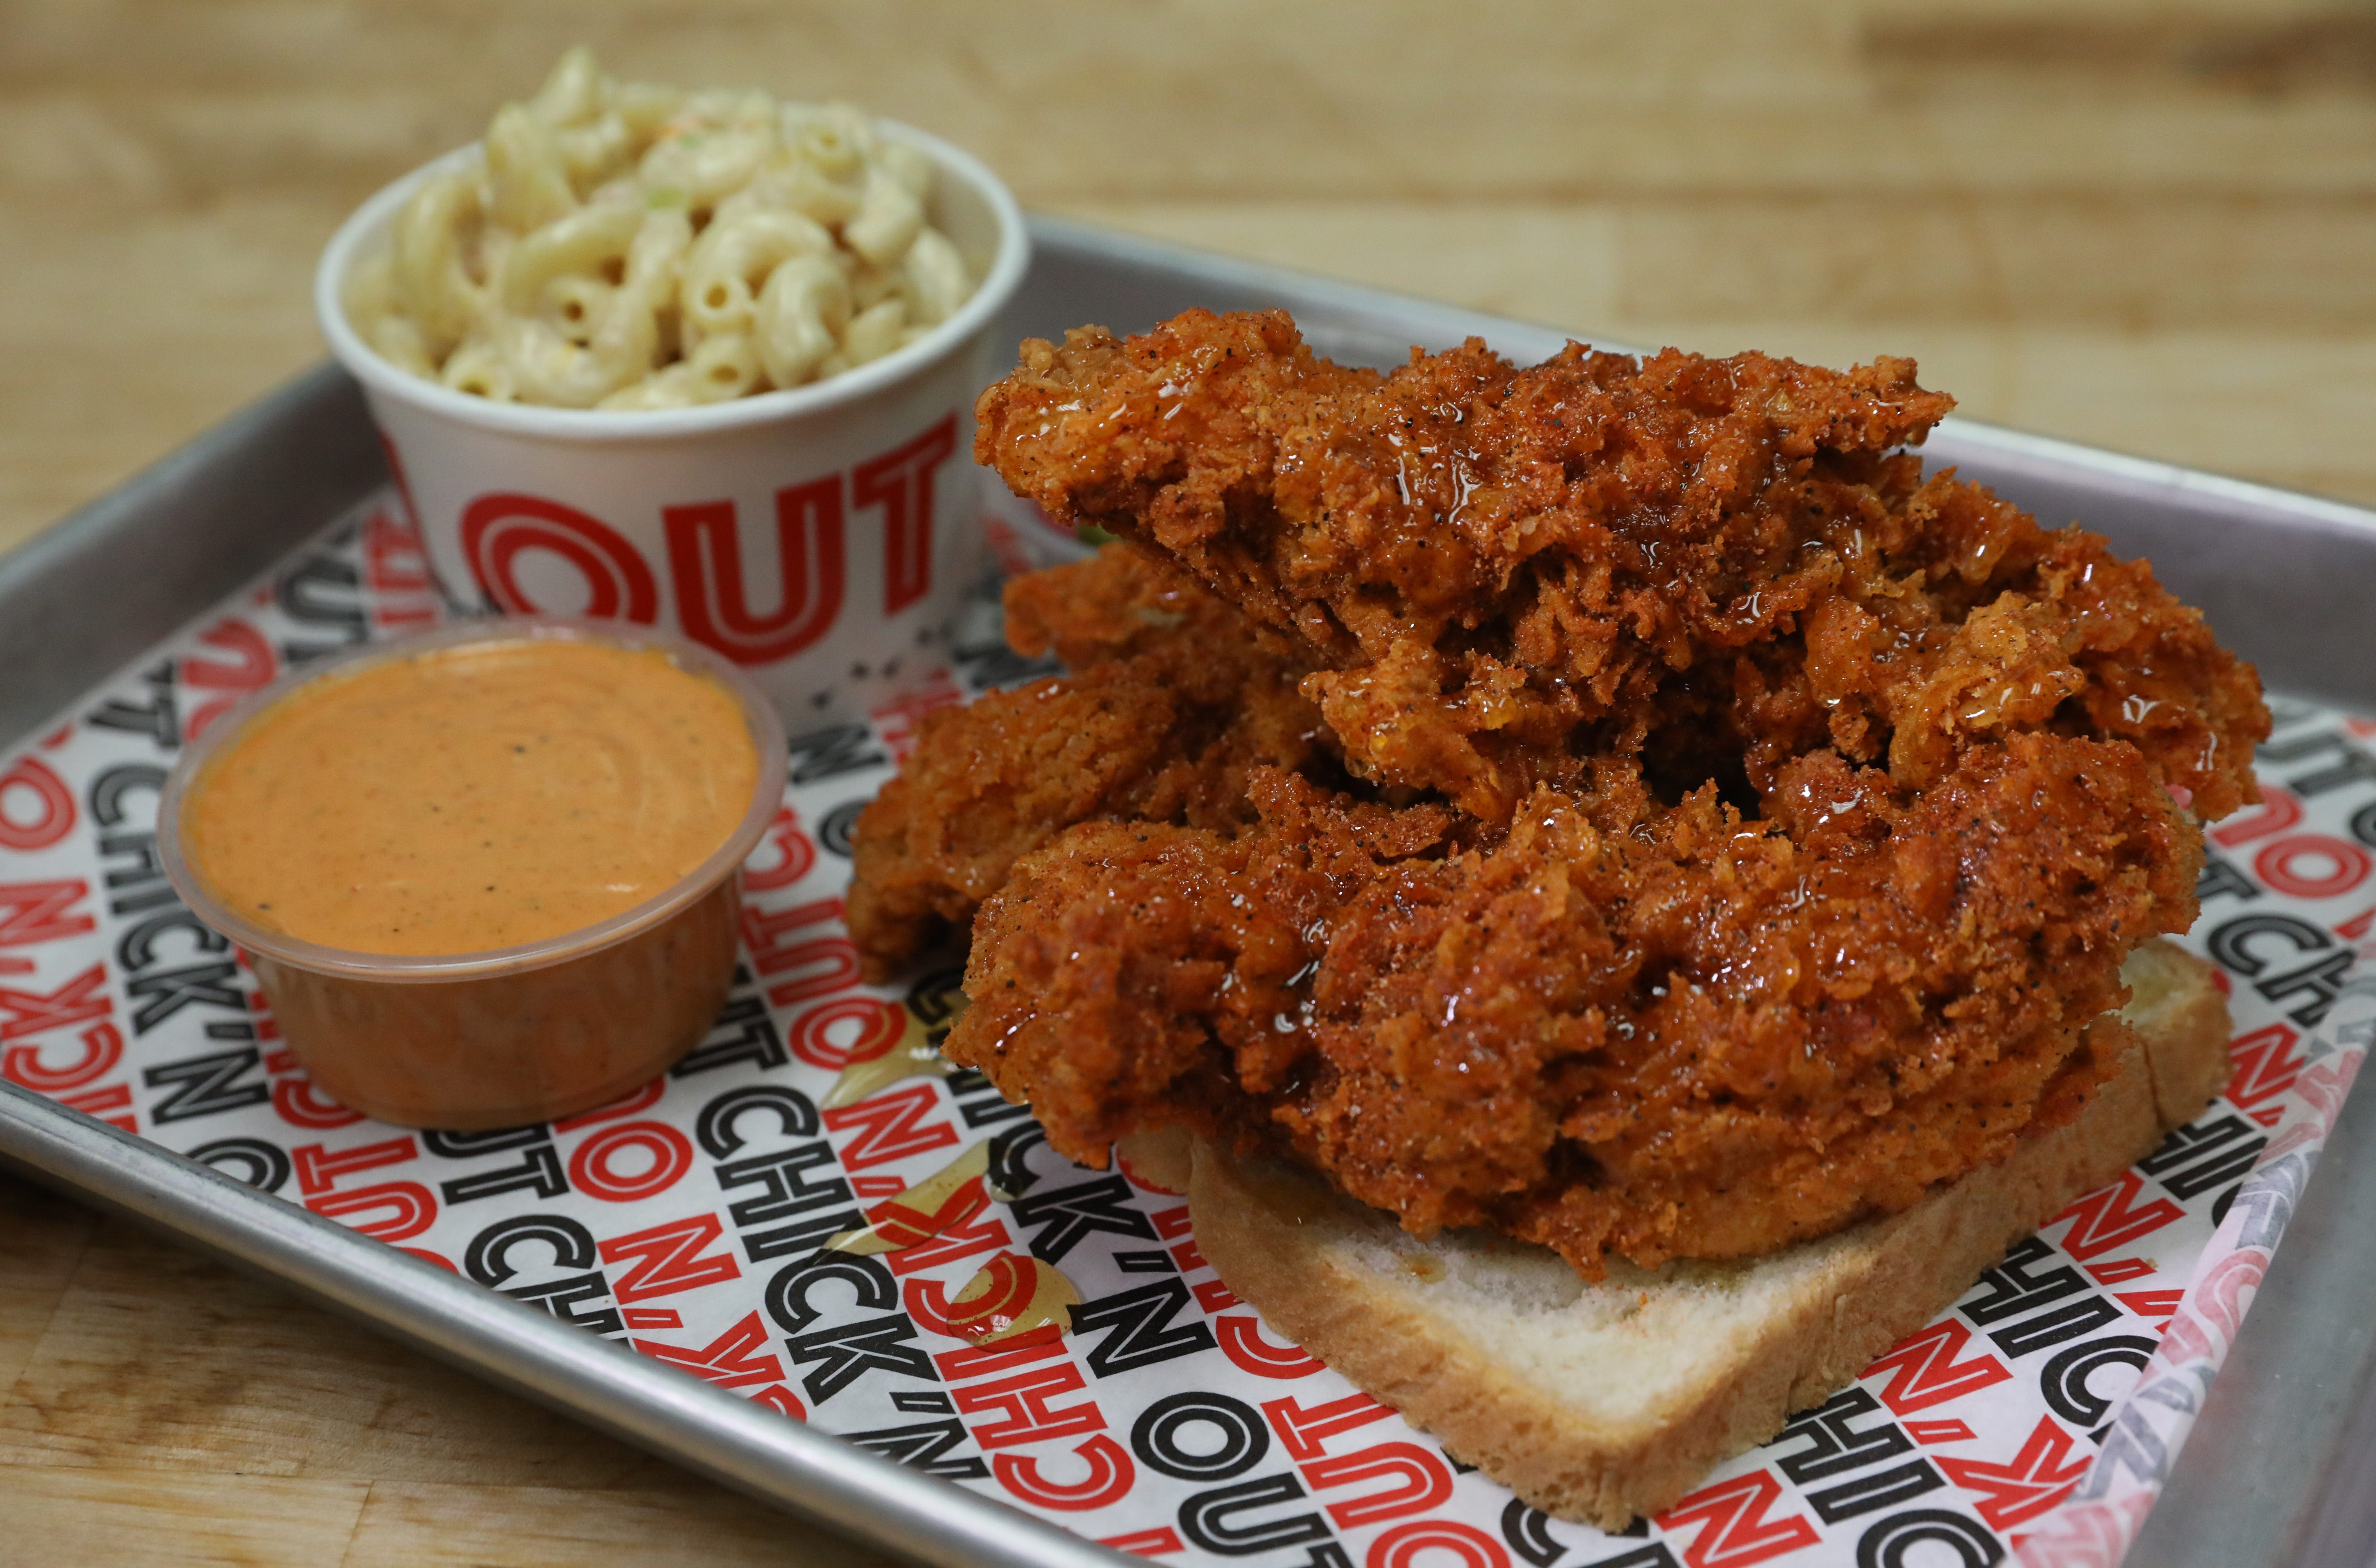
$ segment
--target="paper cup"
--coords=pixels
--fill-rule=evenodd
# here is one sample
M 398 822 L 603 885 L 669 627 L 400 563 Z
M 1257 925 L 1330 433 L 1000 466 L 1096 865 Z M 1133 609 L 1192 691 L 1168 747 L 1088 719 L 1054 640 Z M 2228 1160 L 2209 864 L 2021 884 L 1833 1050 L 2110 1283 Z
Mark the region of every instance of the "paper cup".
M 971 156 L 913 128 L 878 121 L 884 133 L 927 152 L 940 173 L 928 214 L 983 279 L 957 314 L 908 348 L 814 385 L 683 410 L 613 413 L 503 403 L 452 390 L 391 364 L 368 348 L 345 317 L 345 284 L 357 262 L 386 247 L 396 213 L 422 182 L 481 155 L 468 147 L 397 181 L 366 202 L 331 240 L 315 275 L 316 313 L 336 358 L 361 381 L 387 450 L 390 470 L 446 596 L 469 611 L 624 621 L 676 633 L 739 665 L 769 696 L 793 732 L 861 716 L 922 684 L 945 665 L 951 624 L 985 563 L 971 451 L 973 397 L 991 375 L 992 329 L 1028 266 L 1028 241 L 1019 209 L 1002 184 Z

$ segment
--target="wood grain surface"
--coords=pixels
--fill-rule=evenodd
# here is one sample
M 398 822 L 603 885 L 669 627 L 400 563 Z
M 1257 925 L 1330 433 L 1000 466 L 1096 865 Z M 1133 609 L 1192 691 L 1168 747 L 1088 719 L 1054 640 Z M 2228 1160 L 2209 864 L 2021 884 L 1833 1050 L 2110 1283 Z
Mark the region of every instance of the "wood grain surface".
M 1272 3 L 789 4 L 775 0 L 4 0 L 0 33 L 0 548 L 18 542 L 320 357 L 307 287 L 321 244 L 361 196 L 429 155 L 473 137 L 497 101 L 530 90 L 565 43 L 586 40 L 621 74 L 852 99 L 969 146 L 1002 171 L 1029 207 L 1646 345 L 1767 349 L 1830 362 L 1907 352 L 1973 416 L 2370 503 L 2376 491 L 2376 12 L 2282 0 L 1830 0 L 1329 6 Z M 0 1177 L 0 1561 L 65 1564 L 850 1564 L 874 1559 L 70 1203 Z

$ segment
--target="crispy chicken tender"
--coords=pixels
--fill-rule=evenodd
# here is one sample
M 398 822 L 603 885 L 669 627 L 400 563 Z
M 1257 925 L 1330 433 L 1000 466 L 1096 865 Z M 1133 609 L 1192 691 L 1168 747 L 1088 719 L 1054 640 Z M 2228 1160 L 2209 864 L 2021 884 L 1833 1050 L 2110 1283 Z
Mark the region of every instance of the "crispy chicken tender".
M 1606 1260 L 1747 1256 L 1901 1206 L 2076 1111 L 2103 1072 L 2082 1031 L 2123 997 L 2118 967 L 2137 942 L 2192 921 L 2200 826 L 2253 796 L 2248 764 L 2269 722 L 2255 680 L 2150 573 L 1904 454 L 1951 405 L 1894 359 L 1842 374 L 1768 358 L 1563 354 L 1517 371 L 1475 342 L 1382 374 L 1315 361 L 1284 316 L 1190 314 L 1126 343 L 1094 328 L 1025 347 L 1023 367 L 980 399 L 978 457 L 1062 520 L 1096 522 L 1178 564 L 1291 652 L 1222 670 L 1210 658 L 1091 667 L 1080 687 L 1150 705 L 1148 757 L 1204 756 L 1220 730 L 1175 741 L 1182 690 L 1226 731 L 1300 683 L 1325 727 L 1299 754 L 1272 740 L 1238 748 L 1194 814 L 1170 797 L 1142 812 L 1134 784 L 1040 778 L 1061 748 L 1000 737 L 974 762 L 942 743 L 930 787 L 988 854 L 943 878 L 945 919 L 979 901 L 963 1015 L 945 1049 L 1033 1106 L 1060 1150 L 1096 1164 L 1120 1134 L 1175 1123 L 1286 1154 L 1417 1230 L 1479 1224 L 1552 1246 L 1588 1277 Z M 1000 832 L 996 790 L 1029 789 L 1028 831 Z M 1255 671 L 1280 683 L 1253 699 L 1216 691 Z
M 1709 788 L 1668 809 L 1619 761 L 1577 796 L 1537 789 L 1491 849 L 1451 849 L 1448 810 L 1354 803 L 1274 770 L 1253 776 L 1260 827 L 1230 837 L 1178 826 L 1107 821 L 1078 826 L 1021 861 L 980 914 L 965 988 L 972 1000 L 945 1049 L 1034 1108 L 1060 1151 L 1098 1164 L 1120 1134 L 1174 1123 L 1287 1154 L 1416 1230 L 1479 1224 L 1552 1247 L 1590 1277 L 1612 1251 L 1640 1263 L 1752 1255 L 1919 1199 L 1926 1187 L 2002 1156 L 2024 1130 L 2073 1115 L 2109 1065 L 2082 1048 L 2085 1024 L 2124 999 L 2117 967 L 2138 938 L 2190 923 L 2200 838 L 2132 744 L 2026 732 L 1967 754 L 1919 794 L 1824 752 L 1786 767 L 1776 820 L 1746 823 Z
M 2094 535 L 2047 532 L 2021 510 L 1904 455 L 1953 404 L 1917 385 L 1907 359 L 1837 373 L 1752 353 L 1717 361 L 1670 350 L 1640 362 L 1572 345 L 1545 364 L 1516 371 L 1475 341 L 1381 375 L 1316 361 L 1283 313 L 1226 316 L 1194 310 L 1127 343 L 1094 327 L 1025 345 L 1021 367 L 980 400 L 977 456 L 1062 521 L 1093 523 L 1167 552 L 1259 624 L 1302 637 L 1325 669 L 1307 683 L 1355 772 L 1376 782 L 1439 790 L 1473 816 L 1499 823 L 1536 782 L 1572 783 L 1579 757 L 1636 753 L 1687 789 L 1724 758 L 1762 793 L 1791 757 L 1826 745 L 1919 789 L 1969 746 L 2039 725 L 2128 740 L 2214 819 L 2248 799 L 2250 745 L 2266 728 L 2256 681 L 2138 564 L 2119 562 Z
M 1302 767 L 1322 751 L 1319 712 L 1296 688 L 1310 664 L 1257 635 L 1236 613 L 1180 573 L 1125 545 L 1111 545 L 1089 560 L 1017 578 L 1005 588 L 1006 637 L 1019 654 L 1056 654 L 1073 671 L 927 715 L 907 766 L 860 816 L 854 836 L 855 876 L 846 900 L 846 919 L 869 980 L 886 980 L 950 930 L 964 931 L 1016 860 L 1074 824 L 1106 815 L 1226 831 L 1254 820 L 1243 781 L 1251 766 Z

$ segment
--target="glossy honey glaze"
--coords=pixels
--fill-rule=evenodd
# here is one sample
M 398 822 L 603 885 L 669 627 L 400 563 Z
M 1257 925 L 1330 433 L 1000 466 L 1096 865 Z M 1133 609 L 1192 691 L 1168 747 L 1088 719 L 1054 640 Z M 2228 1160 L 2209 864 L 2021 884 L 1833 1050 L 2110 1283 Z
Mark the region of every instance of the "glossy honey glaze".
M 293 693 L 250 721 L 200 779 L 184 812 L 184 837 L 194 872 L 225 904 L 260 924 L 327 946 L 387 956 L 492 951 L 567 933 L 619 914 L 674 886 L 719 848 L 749 809 L 759 761 L 736 699 L 714 682 L 680 669 L 660 654 L 578 641 L 522 639 L 439 650 L 335 676 Z

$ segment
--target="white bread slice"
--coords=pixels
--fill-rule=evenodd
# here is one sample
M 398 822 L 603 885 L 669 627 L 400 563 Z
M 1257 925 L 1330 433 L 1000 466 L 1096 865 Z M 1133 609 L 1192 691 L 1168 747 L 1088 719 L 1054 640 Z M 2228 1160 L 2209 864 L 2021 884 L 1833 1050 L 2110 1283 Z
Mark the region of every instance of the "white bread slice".
M 1970 1173 L 1910 1209 L 1752 1261 L 1674 1263 L 1650 1272 L 1613 1260 L 1605 1281 L 1587 1285 L 1550 1250 L 1473 1230 L 1417 1240 L 1385 1215 L 1333 1194 L 1313 1177 L 1268 1160 L 1237 1160 L 1207 1143 L 1195 1145 L 1188 1183 L 1197 1246 L 1230 1288 L 1281 1332 L 1540 1510 L 1614 1529 L 1680 1499 L 1716 1464 L 1774 1436 L 1791 1413 L 1821 1404 L 1890 1346 L 1951 1304 L 2017 1240 L 2149 1152 L 2168 1129 L 2198 1114 L 2228 1074 L 2228 1015 L 2206 965 L 2164 942 L 2136 951 L 2122 968 L 2133 1000 L 2090 1028 L 2091 1047 L 2120 1051 L 2122 1065 L 2069 1124 L 2023 1140 L 2003 1162 Z M 1163 1151 L 1132 1147 L 1133 1161 L 1160 1169 Z

